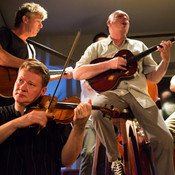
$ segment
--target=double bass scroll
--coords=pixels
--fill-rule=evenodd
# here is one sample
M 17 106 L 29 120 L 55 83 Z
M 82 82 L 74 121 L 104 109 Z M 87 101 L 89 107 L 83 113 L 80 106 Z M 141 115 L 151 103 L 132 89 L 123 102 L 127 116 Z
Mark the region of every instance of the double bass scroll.
M 17 77 L 18 71 L 18 69 L 16 68 L 8 67 L 0 66 L 0 95 L 4 97 L 12 97 L 13 88 Z

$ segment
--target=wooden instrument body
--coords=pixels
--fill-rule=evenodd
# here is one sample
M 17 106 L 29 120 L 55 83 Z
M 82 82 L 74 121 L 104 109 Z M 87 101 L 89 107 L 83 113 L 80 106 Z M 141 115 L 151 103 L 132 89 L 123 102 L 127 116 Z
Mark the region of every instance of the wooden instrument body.
M 0 95 L 6 97 L 12 97 L 13 90 L 16 79 L 17 78 L 18 70 L 17 68 L 6 67 L 0 66 Z
M 136 72 L 137 68 L 137 61 L 133 61 L 133 54 L 128 50 L 122 50 L 118 52 L 114 57 L 122 57 L 125 59 L 127 59 L 127 69 L 126 71 L 118 69 L 111 69 L 100 74 L 92 78 L 87 80 L 93 89 L 97 91 L 98 92 L 102 92 L 107 90 L 111 90 L 115 89 L 118 84 L 119 84 L 122 79 L 128 78 L 128 79 L 132 77 L 132 75 Z M 110 60 L 114 58 L 97 58 L 90 63 L 93 64 L 94 64 Z
M 119 129 L 121 130 L 123 134 L 118 134 L 117 139 L 119 152 L 123 160 L 125 166 L 123 168 L 124 173 L 130 175 L 155 175 L 154 173 L 154 169 L 152 159 L 152 152 L 149 143 L 147 143 L 143 130 L 140 126 L 137 121 L 133 120 L 126 120 L 123 118 L 120 119 L 119 117 L 121 127 L 122 126 L 126 126 L 122 128 Z M 126 130 L 127 139 L 123 132 Z M 126 114 L 121 114 L 123 115 L 122 117 Z
M 10 67 L 0 66 L 0 96 L 5 97 L 5 98 L 8 97 L 12 97 L 14 85 L 17 78 L 18 73 L 18 69 L 16 68 Z M 62 72 L 62 70 L 51 70 L 49 71 L 50 75 L 54 75 L 61 74 Z
M 100 62 L 107 61 L 114 58 L 115 57 L 122 57 L 125 59 L 127 59 L 127 70 L 125 71 L 118 69 L 111 69 L 98 75 L 88 80 L 87 80 L 93 89 L 100 93 L 101 92 L 115 89 L 119 83 L 122 79 L 131 78 L 134 73 L 136 72 L 137 68 L 137 62 L 142 58 L 155 51 L 157 51 L 157 48 L 158 46 L 162 48 L 164 46 L 158 45 L 154 46 L 136 55 L 133 55 L 131 51 L 124 49 L 126 50 L 121 50 L 112 58 L 98 58 L 92 61 L 91 64 L 100 63 Z M 170 41 L 173 42 L 175 41 L 175 38 L 171 38 Z

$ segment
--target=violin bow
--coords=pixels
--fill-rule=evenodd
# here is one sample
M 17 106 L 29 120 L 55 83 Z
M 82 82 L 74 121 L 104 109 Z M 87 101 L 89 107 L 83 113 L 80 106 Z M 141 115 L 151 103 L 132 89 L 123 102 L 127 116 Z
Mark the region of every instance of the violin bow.
M 56 87 L 54 92 L 50 101 L 47 109 L 45 110 L 48 111 L 51 105 L 54 98 L 59 85 L 61 81 L 62 77 L 65 72 L 65 70 L 72 55 L 75 49 L 75 47 L 77 43 L 80 36 L 80 32 L 81 33 L 79 30 L 76 36 L 70 51 L 66 61 L 63 69 L 59 80 Z M 38 135 L 40 133 L 41 129 L 41 127 L 39 127 L 37 134 Z
M 62 72 L 59 80 L 56 87 L 51 99 L 48 107 L 47 109 L 48 111 L 50 107 L 56 92 L 61 81 L 62 77 L 65 72 L 65 70 L 72 55 L 75 49 L 75 47 L 77 43 L 80 36 L 80 32 L 79 30 L 76 36 L 70 51 L 66 61 Z

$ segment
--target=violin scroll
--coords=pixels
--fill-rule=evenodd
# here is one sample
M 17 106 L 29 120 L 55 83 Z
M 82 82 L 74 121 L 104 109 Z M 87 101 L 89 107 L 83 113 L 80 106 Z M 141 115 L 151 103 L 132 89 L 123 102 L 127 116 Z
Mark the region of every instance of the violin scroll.
M 104 118 L 106 114 L 110 116 L 110 120 L 111 118 L 115 118 L 119 117 L 120 113 L 119 109 L 115 108 L 110 109 L 106 107 L 98 107 L 101 109 L 99 109 L 104 115 L 103 116 Z M 92 108 L 93 110 L 93 107 Z

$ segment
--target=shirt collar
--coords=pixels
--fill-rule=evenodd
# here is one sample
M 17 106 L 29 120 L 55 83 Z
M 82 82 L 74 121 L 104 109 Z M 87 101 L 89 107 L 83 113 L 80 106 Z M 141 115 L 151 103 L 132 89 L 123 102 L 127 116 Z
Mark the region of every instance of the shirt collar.
M 106 40 L 106 44 L 108 45 L 112 44 L 116 46 L 113 41 L 111 37 L 110 38 L 110 34 Z M 128 42 L 128 38 L 126 38 L 123 42 L 121 46 L 121 47 L 126 43 Z
M 113 42 L 113 41 L 110 36 L 110 34 L 106 40 L 106 44 L 109 45 Z
M 41 96 L 31 104 L 27 106 L 26 107 L 24 111 L 25 114 L 26 112 L 27 114 L 28 110 L 33 109 L 39 109 L 43 108 L 43 105 L 40 104 L 40 102 L 42 98 L 42 96 Z

